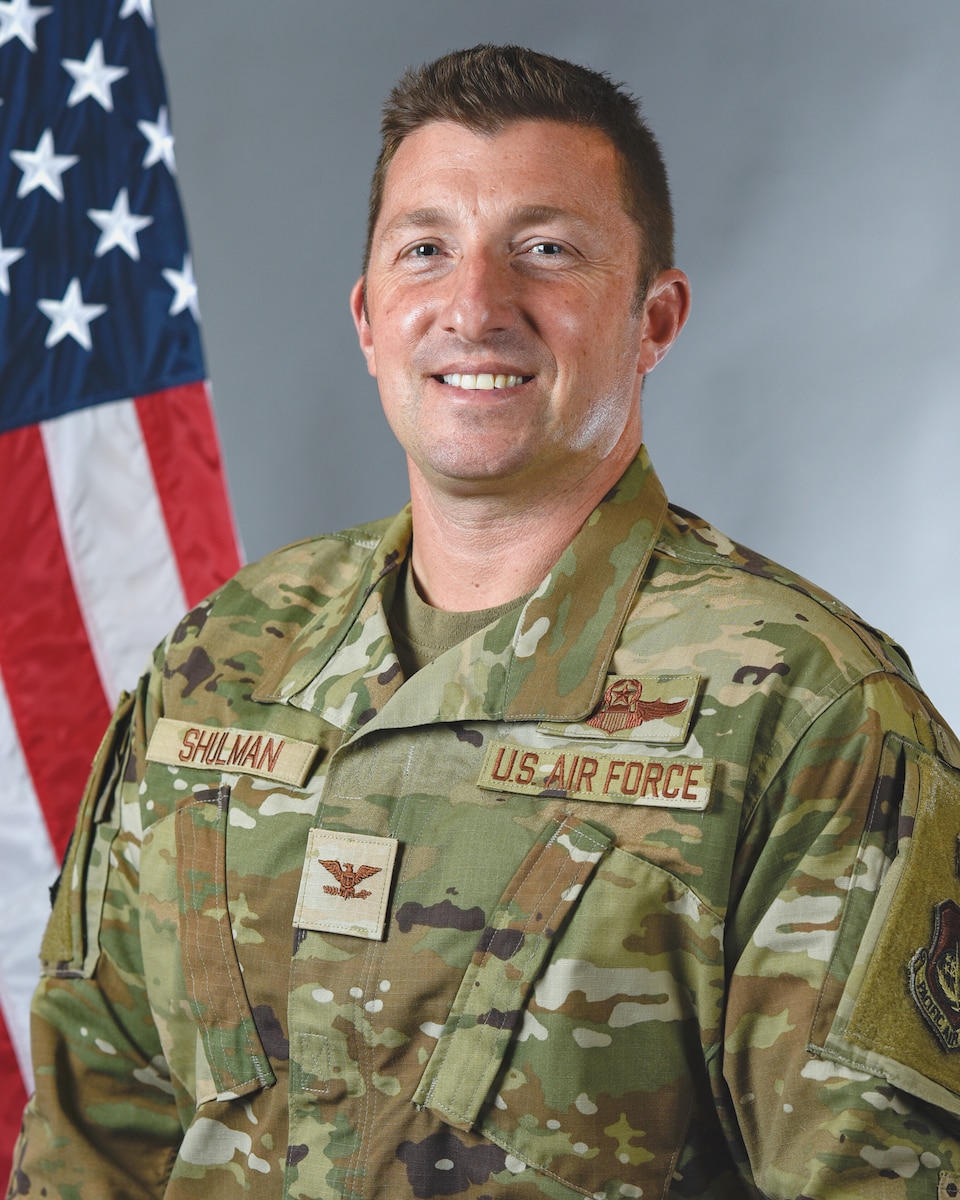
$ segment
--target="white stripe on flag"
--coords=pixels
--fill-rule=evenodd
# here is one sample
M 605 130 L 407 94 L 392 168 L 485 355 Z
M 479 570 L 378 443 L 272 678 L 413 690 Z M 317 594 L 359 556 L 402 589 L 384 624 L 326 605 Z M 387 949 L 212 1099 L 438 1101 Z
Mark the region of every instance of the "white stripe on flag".
M 112 703 L 123 688 L 131 689 L 146 665 L 144 647 L 152 647 L 181 617 L 187 606 L 134 404 L 127 400 L 90 407 L 40 424 L 65 551 L 107 699 Z
M 39 976 L 39 947 L 50 910 L 48 889 L 57 875 L 58 866 L 17 737 L 5 689 L 0 678 L 0 827 L 3 831 L 3 937 L 0 941 L 0 1003 L 27 1092 L 32 1092 L 33 1077 L 30 1059 L 29 1017 L 30 1000 Z

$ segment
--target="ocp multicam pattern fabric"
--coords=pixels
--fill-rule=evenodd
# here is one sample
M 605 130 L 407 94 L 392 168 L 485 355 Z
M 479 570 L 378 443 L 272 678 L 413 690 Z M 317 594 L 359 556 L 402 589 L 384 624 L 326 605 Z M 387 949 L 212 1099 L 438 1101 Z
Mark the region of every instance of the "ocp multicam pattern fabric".
M 410 516 L 295 545 L 246 570 L 182 622 L 119 715 L 95 770 L 69 871 L 45 942 L 45 978 L 35 1003 L 38 1093 L 19 1152 L 11 1194 L 191 1198 L 532 1198 L 744 1197 L 932 1200 L 960 1181 L 960 1060 L 942 1038 L 958 1021 L 947 945 L 937 933 L 959 901 L 960 747 L 927 702 L 899 650 L 829 597 L 681 510 L 671 509 L 644 454 L 600 505 L 519 614 L 498 620 L 405 681 L 391 645 L 387 616 L 410 541 Z M 209 730 L 237 730 L 286 743 L 319 747 L 301 786 L 273 777 L 262 743 L 251 775 Z M 608 731 L 586 720 L 626 694 L 695 710 Z M 329 916 L 384 902 L 383 931 L 330 932 Z M 179 742 L 150 750 L 160 719 L 177 722 Z M 296 919 L 305 875 L 317 915 Z M 934 1000 L 932 1017 L 915 984 L 921 973 Z

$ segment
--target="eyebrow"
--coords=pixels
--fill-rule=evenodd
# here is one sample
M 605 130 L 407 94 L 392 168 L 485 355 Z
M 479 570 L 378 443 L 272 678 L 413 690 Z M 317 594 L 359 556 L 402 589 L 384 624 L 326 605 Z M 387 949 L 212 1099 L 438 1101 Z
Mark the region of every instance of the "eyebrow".
M 436 207 L 421 207 L 401 214 L 384 227 L 381 236 L 386 237 L 411 229 L 430 227 L 446 229 L 455 224 L 455 219 L 449 210 Z M 561 219 L 572 223 L 583 230 L 590 230 L 590 224 L 586 219 L 570 209 L 547 205 L 526 205 L 513 210 L 509 216 L 512 223 L 524 225 Z
M 426 226 L 448 227 L 452 222 L 450 218 L 439 208 L 422 207 L 401 214 L 384 227 L 381 236 L 385 236 L 408 229 Z

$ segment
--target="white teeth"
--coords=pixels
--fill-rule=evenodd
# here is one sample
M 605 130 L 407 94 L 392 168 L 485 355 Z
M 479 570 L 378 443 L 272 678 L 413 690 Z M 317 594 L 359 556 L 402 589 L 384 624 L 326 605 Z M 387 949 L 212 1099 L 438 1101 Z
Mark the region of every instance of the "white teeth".
M 441 375 L 443 383 L 466 390 L 492 390 L 519 386 L 523 381 L 523 376 L 485 373 L 477 374 L 456 374 Z

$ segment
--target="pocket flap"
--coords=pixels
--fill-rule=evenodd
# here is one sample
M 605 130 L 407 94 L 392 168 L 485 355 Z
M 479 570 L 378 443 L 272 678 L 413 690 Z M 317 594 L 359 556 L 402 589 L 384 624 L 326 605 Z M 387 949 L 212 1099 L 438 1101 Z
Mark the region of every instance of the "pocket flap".
M 449 1123 L 464 1129 L 472 1127 L 499 1072 L 506 1049 L 522 1017 L 526 999 L 549 954 L 551 944 L 576 903 L 583 888 L 612 841 L 598 829 L 569 815 L 561 822 L 551 822 L 521 864 L 501 898 L 479 940 L 434 1053 L 429 1060 L 414 1097 L 414 1103 L 441 1112 Z
M 176 821 L 176 854 L 179 891 L 181 945 L 187 989 L 193 1014 L 200 1028 L 204 1052 L 217 1098 L 246 1094 L 276 1081 L 250 1009 L 233 939 L 226 887 L 226 833 L 230 788 L 226 785 L 195 793 L 178 811 Z M 198 1094 L 198 1100 L 213 1098 Z
M 122 778 L 129 747 L 129 726 L 134 703 L 133 697 L 124 692 L 98 749 L 56 887 L 54 906 L 42 943 L 40 954 L 43 974 L 64 977 L 91 977 L 99 956 L 99 929 L 109 867 L 109 847 L 116 830 L 116 816 L 111 807 L 117 785 Z

